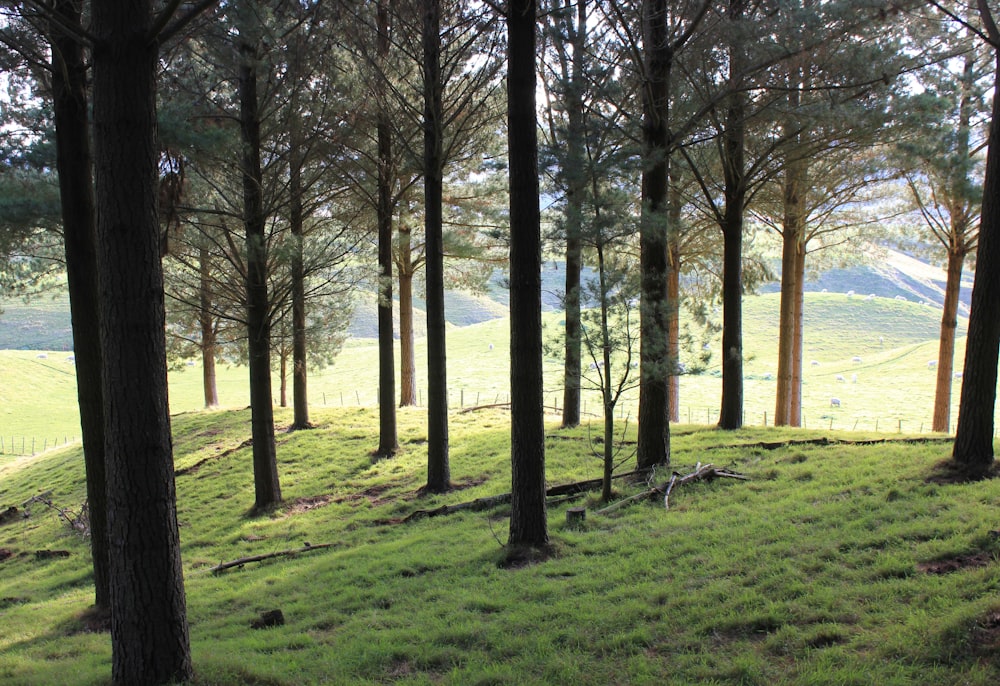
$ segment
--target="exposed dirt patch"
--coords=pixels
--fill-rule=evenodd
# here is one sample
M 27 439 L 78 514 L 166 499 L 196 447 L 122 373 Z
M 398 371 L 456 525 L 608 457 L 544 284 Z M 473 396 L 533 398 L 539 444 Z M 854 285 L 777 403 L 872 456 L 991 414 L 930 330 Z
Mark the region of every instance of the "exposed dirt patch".
M 0 525 L 7 524 L 22 519 L 26 516 L 21 513 L 16 506 L 12 506 L 0 513 Z
M 299 498 L 288 504 L 285 510 L 285 516 L 291 516 L 302 513 L 325 506 L 334 500 L 332 495 L 321 495 L 317 496 Z
M 993 562 L 993 557 L 992 553 L 982 551 L 959 556 L 917 564 L 918 571 L 930 574 L 946 574 L 959 571 L 966 569 L 977 568 L 986 566 Z
M 110 609 L 99 608 L 95 606 L 92 606 L 68 622 L 65 629 L 67 635 L 73 635 L 87 633 L 106 633 L 110 632 L 111 622 L 111 614 Z
M 925 482 L 940 485 L 956 485 L 972 483 L 986 479 L 997 478 L 1000 474 L 1000 465 L 995 463 L 985 474 L 971 474 L 961 465 L 951 460 L 945 460 L 935 464 Z
M 15 554 L 10 550 L 5 548 L 0 548 L 0 563 L 11 557 Z

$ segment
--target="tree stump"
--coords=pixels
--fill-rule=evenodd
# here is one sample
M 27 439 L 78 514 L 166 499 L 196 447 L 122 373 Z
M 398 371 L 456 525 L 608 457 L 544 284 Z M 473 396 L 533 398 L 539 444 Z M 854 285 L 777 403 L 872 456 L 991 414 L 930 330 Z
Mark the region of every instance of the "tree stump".
M 586 515 L 586 507 L 573 507 L 566 510 L 566 524 L 570 527 L 580 527 L 585 523 Z

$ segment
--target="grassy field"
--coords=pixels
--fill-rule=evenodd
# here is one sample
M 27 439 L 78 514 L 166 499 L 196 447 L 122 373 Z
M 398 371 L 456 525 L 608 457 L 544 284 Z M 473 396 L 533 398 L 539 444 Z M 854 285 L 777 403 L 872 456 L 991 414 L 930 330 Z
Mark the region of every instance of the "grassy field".
M 929 432 L 936 375 L 926 362 L 936 358 L 939 312 L 934 308 L 887 298 L 868 299 L 829 293 L 809 293 L 806 300 L 803 416 L 807 427 L 830 429 Z M 0 351 L 0 437 L 4 455 L 30 448 L 33 439 L 37 450 L 79 435 L 73 368 L 66 352 Z M 458 408 L 505 401 L 509 390 L 508 320 L 496 319 L 448 330 L 450 407 Z M 748 425 L 771 423 L 774 407 L 778 295 L 772 294 L 745 298 L 745 420 Z M 375 406 L 377 395 L 377 349 L 372 339 L 351 339 L 333 366 L 310 373 L 309 396 L 312 407 Z M 704 374 L 684 376 L 681 381 L 680 417 L 684 423 L 713 424 L 717 421 L 721 384 L 716 354 Z M 172 413 L 197 411 L 203 404 L 199 362 L 170 373 L 170 398 Z M 246 368 L 220 366 L 217 372 L 221 406 L 231 408 L 245 407 L 249 401 Z M 560 360 L 548 359 L 546 366 L 546 404 L 554 407 L 562 401 Z M 424 340 L 417 339 L 418 393 L 423 402 L 426 385 Z M 634 390 L 623 399 L 618 414 L 635 419 L 638 395 Z M 555 341 L 560 333 L 560 315 L 554 312 L 545 315 L 547 336 Z M 591 416 L 600 412 L 598 395 L 586 394 L 584 411 Z M 953 387 L 952 427 L 957 416 L 960 382 Z M 959 370 L 964 358 L 964 340 L 959 340 L 956 360 Z M 834 396 L 841 401 L 840 407 L 830 407 Z M 279 385 L 275 378 L 274 395 L 277 401 Z M 965 324 L 963 320 L 958 331 L 964 335 Z
M 1000 479 L 960 485 L 939 481 L 936 466 L 950 451 L 946 441 L 851 444 L 873 434 L 755 429 L 724 433 L 693 426 L 675 426 L 673 467 L 685 473 L 698 461 L 726 465 L 751 479 L 688 484 L 672 493 L 669 512 L 658 499 L 601 515 L 593 496 L 549 504 L 552 556 L 512 570 L 501 566 L 508 514 L 503 508 L 400 523 L 412 512 L 509 490 L 509 415 L 496 409 L 454 414 L 451 427 L 452 494 L 418 496 L 426 470 L 426 414 L 418 408 L 401 412 L 401 454 L 390 460 L 371 462 L 378 413 L 365 407 L 316 409 L 317 429 L 279 435 L 279 464 L 286 504 L 268 516 L 249 517 L 253 496 L 250 449 L 238 447 L 248 432 L 249 412 L 189 413 L 176 417 L 178 507 L 197 686 L 350 684 L 473 685 L 832 685 L 995 684 L 1000 682 L 1000 545 L 995 536 Z M 0 682 L 6 686 L 96 686 L 110 683 L 109 635 L 87 631 L 83 614 L 92 600 L 88 545 L 50 510 L 36 503 L 28 516 L 0 525 Z M 84 498 L 79 447 L 0 462 L 0 506 L 17 505 L 46 490 L 56 504 L 76 511 Z M 562 483 L 598 475 L 585 430 L 561 431 L 550 425 L 546 447 L 548 483 Z M 211 566 L 243 556 L 300 548 L 308 542 L 333 546 L 212 574 Z M 260 612 L 281 608 L 287 623 L 264 631 L 249 628 Z M 584 526 L 565 526 L 565 509 L 582 505 L 589 510 Z M 68 557 L 42 559 L 36 550 L 65 550 Z M 641 486 L 618 482 L 618 496 L 632 494 Z

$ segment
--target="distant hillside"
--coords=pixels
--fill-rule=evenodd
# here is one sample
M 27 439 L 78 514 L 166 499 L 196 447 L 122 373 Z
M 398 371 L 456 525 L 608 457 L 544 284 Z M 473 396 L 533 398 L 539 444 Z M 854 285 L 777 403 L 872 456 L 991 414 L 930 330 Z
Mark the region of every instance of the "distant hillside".
M 808 282 L 804 290 L 815 293 L 844 294 L 853 291 L 855 300 L 861 302 L 868 296 L 921 303 L 937 309 L 942 307 L 945 281 L 944 271 L 896 251 L 887 251 L 885 260 L 881 264 L 831 270 Z M 72 343 L 68 299 L 64 294 L 54 298 L 46 297 L 26 305 L 19 301 L 0 301 L 0 349 L 21 350 L 72 350 Z M 509 305 L 509 290 L 503 275 L 498 271 L 482 294 L 447 290 L 445 307 L 447 320 L 451 326 L 462 327 L 506 317 Z M 377 338 L 377 321 L 374 293 L 358 291 L 350 333 L 356 340 Z M 561 310 L 565 288 L 565 268 L 562 262 L 547 261 L 543 264 L 542 275 L 543 311 Z M 959 316 L 967 316 L 973 276 L 965 274 L 960 300 Z M 415 301 L 414 323 L 417 337 L 424 335 L 426 317 L 422 298 Z M 780 287 L 776 282 L 760 287 L 761 294 L 776 293 Z M 394 310 L 398 337 L 398 306 Z M 818 321 L 830 320 L 825 313 Z M 939 314 L 932 314 L 931 319 L 939 318 Z

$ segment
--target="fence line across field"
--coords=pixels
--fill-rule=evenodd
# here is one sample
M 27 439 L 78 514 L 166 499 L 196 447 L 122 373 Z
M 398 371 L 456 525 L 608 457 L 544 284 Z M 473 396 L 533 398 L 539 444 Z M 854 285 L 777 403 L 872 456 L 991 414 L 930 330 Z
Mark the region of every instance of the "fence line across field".
M 879 433 L 930 433 L 930 422 L 869 416 L 837 417 L 826 415 L 811 419 L 802 415 L 802 428 L 853 431 L 870 430 Z M 54 438 L 30 436 L 0 435 L 0 455 L 13 456 L 35 455 L 52 448 L 65 446 L 78 441 L 77 437 Z M 509 392 L 473 391 L 466 389 L 454 389 L 449 392 L 449 409 L 462 410 L 475 407 L 508 405 L 510 401 Z M 379 394 L 377 387 L 371 396 L 358 390 L 351 391 L 321 392 L 322 406 L 377 407 Z M 678 414 L 682 423 L 711 426 L 717 423 L 719 416 L 718 408 L 682 406 Z M 773 415 L 766 411 L 757 413 L 744 411 L 744 426 L 773 426 Z M 615 409 L 616 419 L 634 421 L 637 413 L 636 403 L 627 401 L 618 404 Z M 599 419 L 603 416 L 600 403 L 584 399 L 581 404 L 581 415 L 586 418 Z M 547 415 L 558 415 L 563 410 L 560 406 L 561 394 L 549 393 L 544 396 L 544 408 Z M 417 391 L 417 406 L 423 407 L 425 399 L 422 390 Z M 1000 433 L 1000 426 L 994 430 L 994 438 Z

